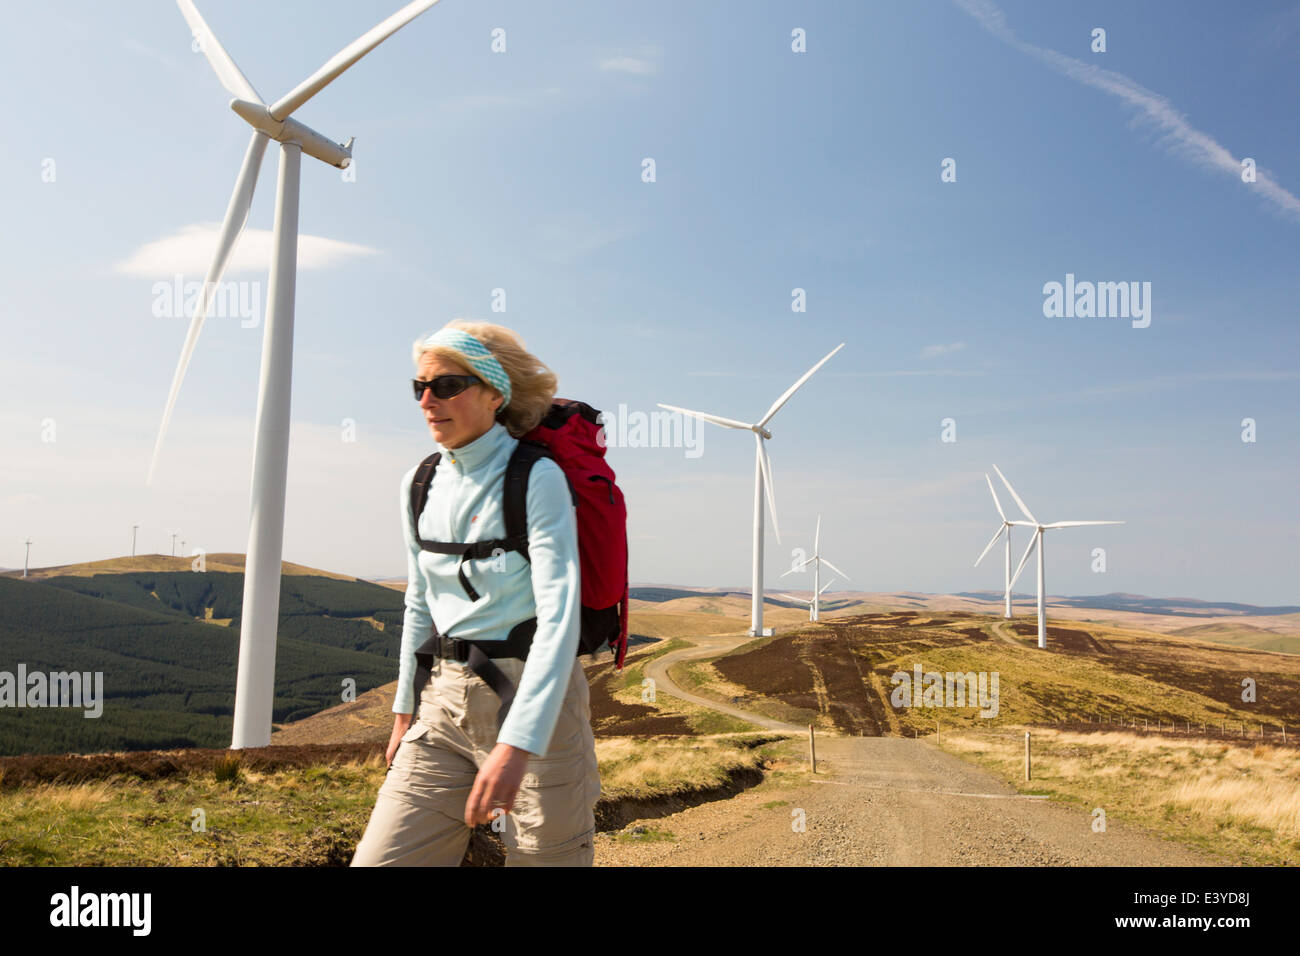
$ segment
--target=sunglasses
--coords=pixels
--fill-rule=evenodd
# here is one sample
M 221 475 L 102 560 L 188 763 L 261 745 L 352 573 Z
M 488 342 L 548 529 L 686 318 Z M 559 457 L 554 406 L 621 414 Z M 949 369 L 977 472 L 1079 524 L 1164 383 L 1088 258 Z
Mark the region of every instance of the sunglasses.
M 450 374 L 437 376 L 429 381 L 417 379 L 412 380 L 415 399 L 420 402 L 426 389 L 432 389 L 434 396 L 439 399 L 448 399 L 459 394 L 471 386 L 477 384 L 481 384 L 481 379 L 472 375 L 461 375 Z

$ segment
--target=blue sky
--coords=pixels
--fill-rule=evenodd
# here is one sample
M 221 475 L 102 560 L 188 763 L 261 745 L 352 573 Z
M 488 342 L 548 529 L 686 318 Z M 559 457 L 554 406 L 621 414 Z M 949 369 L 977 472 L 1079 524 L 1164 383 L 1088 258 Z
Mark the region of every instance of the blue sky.
M 609 410 L 654 411 L 658 401 L 751 421 L 836 343 L 848 343 L 773 419 L 771 453 L 782 540 L 766 536 L 770 586 L 823 513 L 823 551 L 863 590 L 959 591 L 1001 587 L 1000 561 L 970 567 L 998 523 L 983 477 L 997 463 L 1041 520 L 1123 519 L 1123 527 L 1059 531 L 1048 539 L 1048 591 L 1075 595 L 1118 591 L 1274 604 L 1296 603 L 1297 469 L 1300 462 L 1295 251 L 1300 232 L 1300 3 L 856 3 L 570 2 L 555 4 L 442 0 L 303 107 L 296 118 L 338 140 L 356 135 L 354 179 L 304 158 L 285 559 L 362 575 L 403 574 L 397 482 L 433 445 L 409 394 L 411 340 L 459 315 L 509 324 L 560 375 L 561 393 Z M 9 96 L 0 146 L 0 273 L 6 290 L 0 358 L 0 565 L 20 566 L 29 535 L 34 566 L 122 555 L 138 522 L 141 552 L 169 552 L 174 528 L 193 550 L 244 551 L 262 315 L 210 317 L 181 394 L 155 484 L 143 480 L 189 315 L 158 316 L 158 283 L 201 280 L 207 228 L 221 219 L 249 136 L 172 3 L 58 2 L 10 12 L 0 51 Z M 752 439 L 707 425 L 697 457 L 678 447 L 611 448 L 610 458 L 629 499 L 633 581 L 743 587 L 749 581 L 753 480 Z M 199 9 L 262 96 L 275 99 L 398 6 L 399 0 L 203 2 Z M 1076 280 L 1151 283 L 1151 325 L 1135 329 L 1128 319 L 1045 317 L 1043 285 Z M 277 158 L 271 149 L 231 281 L 263 305 Z M 956 182 L 940 182 L 944 158 L 956 160 Z M 1243 158 L 1255 159 L 1257 182 L 1241 181 Z M 1256 442 L 1241 441 L 1243 418 L 1256 420 Z M 1090 51 L 1096 27 L 1106 30 L 1106 53 Z M 1106 573 L 1090 570 L 1096 547 L 1106 549 Z M 791 51 L 793 29 L 806 31 L 806 53 Z M 806 290 L 807 311 L 791 311 L 794 288 Z M 956 442 L 940 441 L 943 419 L 955 420 Z M 506 52 L 491 52 L 493 29 L 505 30 Z M 506 312 L 491 311 L 496 288 L 506 289 Z M 644 158 L 655 159 L 656 181 L 642 182 Z

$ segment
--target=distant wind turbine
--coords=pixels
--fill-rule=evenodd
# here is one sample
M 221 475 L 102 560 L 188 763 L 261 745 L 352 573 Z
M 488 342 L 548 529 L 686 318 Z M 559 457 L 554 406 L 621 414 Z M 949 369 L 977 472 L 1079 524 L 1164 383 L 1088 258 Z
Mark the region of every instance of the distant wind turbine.
M 830 588 L 835 581 L 832 579 L 818 591 L 814 592 L 813 599 L 806 599 L 791 595 L 783 594 L 776 594 L 777 597 L 809 605 L 810 615 L 809 621 L 819 621 L 818 612 L 820 595 Z
M 810 566 L 813 568 L 814 579 L 813 584 L 813 597 L 810 603 L 810 621 L 818 621 L 820 613 L 820 596 L 824 589 L 819 586 L 820 576 L 820 565 L 824 564 L 847 580 L 849 576 L 820 555 L 819 545 L 820 537 L 820 523 L 821 515 L 819 514 L 817 520 L 813 553 L 798 565 L 784 572 L 781 576 L 805 570 Z
M 659 407 L 685 414 L 726 427 L 753 431 L 756 443 L 753 537 L 753 567 L 750 636 L 765 636 L 763 625 L 763 500 L 766 496 L 773 522 L 774 533 L 779 544 L 780 539 L 772 485 L 770 463 L 764 442 L 772 437 L 766 425 L 795 392 L 826 362 L 846 344 L 842 342 L 800 378 L 776 400 L 763 417 L 752 424 L 660 403 Z
M 985 474 L 986 480 L 997 510 L 1002 520 L 1002 524 L 974 564 L 977 567 L 985 555 L 989 552 L 1000 536 L 1004 536 L 1004 587 L 1005 591 L 1004 600 L 1005 604 L 1004 618 L 1009 619 L 1013 618 L 1012 609 L 1012 591 L 1010 537 L 1011 527 L 1018 522 L 1008 520 L 1001 506 L 989 476 Z M 994 465 L 996 471 L 998 466 Z
M 26 547 L 24 563 L 23 578 L 28 578 L 28 568 L 30 552 L 30 548 L 33 541 L 30 537 L 25 540 Z
M 1038 648 L 1046 648 L 1046 629 L 1043 539 L 1045 531 L 1068 527 L 1124 524 L 1124 521 L 1066 521 L 1041 524 L 1032 514 L 1002 473 L 998 471 L 999 476 L 1028 521 L 1012 521 L 1011 524 L 1032 527 L 1035 531 L 1018 567 L 1011 580 L 1012 585 L 1017 580 L 1033 550 L 1037 548 L 1038 593 L 1037 600 L 1038 626 Z
M 280 143 L 280 161 L 255 431 L 249 543 L 246 563 L 231 749 L 266 746 L 270 741 L 288 453 L 301 156 L 305 153 L 341 170 L 350 166 L 353 140 L 338 144 L 290 116 L 385 39 L 439 1 L 414 0 L 348 45 L 284 97 L 268 106 L 234 62 L 190 0 L 177 0 L 180 10 L 223 86 L 234 96 L 229 107 L 254 128 L 172 382 L 147 479 L 151 483 L 176 400 L 211 300 L 246 224 L 263 155 L 271 139 Z M 291 43 L 299 36 L 291 31 L 281 39 Z M 380 102 L 372 108 L 383 111 L 387 104 Z

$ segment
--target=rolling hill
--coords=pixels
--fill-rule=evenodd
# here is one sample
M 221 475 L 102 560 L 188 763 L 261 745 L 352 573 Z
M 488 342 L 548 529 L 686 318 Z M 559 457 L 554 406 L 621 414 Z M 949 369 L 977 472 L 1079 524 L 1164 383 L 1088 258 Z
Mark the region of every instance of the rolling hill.
M 0 574 L 0 672 L 74 670 L 104 673 L 104 715 L 88 719 L 72 709 L 0 707 L 0 754 L 226 745 L 229 741 L 243 584 L 243 555 L 216 552 L 206 556 L 206 573 L 193 573 L 190 558 L 150 555 L 32 569 L 24 581 L 19 570 Z M 393 681 L 400 638 L 403 582 L 370 582 L 285 561 L 281 598 L 274 719 L 279 725 L 332 709 L 339 715 L 365 709 L 387 719 L 387 708 L 365 693 Z M 1300 613 L 1291 607 L 1255 608 L 1249 605 L 1106 594 L 1092 598 L 1052 598 L 1052 627 L 1064 621 L 1168 637 L 1171 648 L 1201 647 L 1207 641 L 1241 650 L 1300 652 Z M 691 638 L 724 633 L 744 635 L 751 603 L 745 590 L 656 585 L 631 588 L 631 629 L 641 639 Z M 911 612 L 988 615 L 1000 606 L 999 593 L 942 594 L 835 592 L 823 605 L 823 624 L 859 615 Z M 765 620 L 784 633 L 807 625 L 807 609 L 777 597 L 766 601 Z M 370 706 L 339 708 L 345 679 Z M 1018 597 L 1016 628 L 1032 620 L 1032 610 Z M 1166 666 L 1181 666 L 1174 655 Z
M 88 718 L 84 708 L 0 707 L 0 754 L 78 752 L 185 747 L 227 746 L 230 735 L 243 583 L 242 572 L 139 571 L 53 575 L 24 580 L 0 576 L 0 671 L 16 674 L 21 663 L 29 674 L 73 671 L 102 674 L 102 715 Z M 402 619 L 402 596 L 392 590 L 341 576 L 286 575 L 282 581 L 273 720 L 288 721 L 339 703 L 345 680 L 354 681 L 357 694 L 393 679 Z

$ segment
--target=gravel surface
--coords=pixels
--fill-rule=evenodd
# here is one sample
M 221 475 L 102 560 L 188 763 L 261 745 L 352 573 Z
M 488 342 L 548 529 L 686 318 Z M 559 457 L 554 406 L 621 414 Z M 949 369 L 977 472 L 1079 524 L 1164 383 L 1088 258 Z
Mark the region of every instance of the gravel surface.
M 1142 830 L 1110 820 L 1105 833 L 1093 833 L 1090 813 L 1022 795 L 982 770 L 916 739 L 880 738 L 818 738 L 818 773 L 786 785 L 767 784 L 723 801 L 693 807 L 667 817 L 630 824 L 620 835 L 598 834 L 595 864 L 608 866 L 963 865 L 1059 866 L 1064 865 L 1214 865 L 1217 861 Z M 807 749 L 805 741 L 793 740 L 784 746 L 794 758 Z M 802 810 L 805 832 L 794 830 L 795 810 Z M 672 840 L 653 839 L 664 830 L 674 835 Z M 638 824 L 649 832 L 634 837 Z

